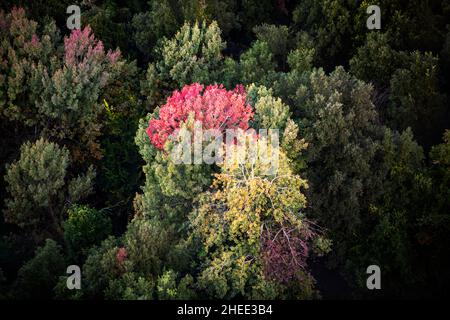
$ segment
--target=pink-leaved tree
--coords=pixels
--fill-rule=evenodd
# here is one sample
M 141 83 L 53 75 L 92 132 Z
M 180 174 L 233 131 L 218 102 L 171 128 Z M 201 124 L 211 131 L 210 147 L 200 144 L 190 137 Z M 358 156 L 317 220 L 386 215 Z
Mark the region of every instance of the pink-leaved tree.
M 194 121 L 200 121 L 203 129 L 217 129 L 224 131 L 227 129 L 238 129 L 247 130 L 249 127 L 249 122 L 253 116 L 252 108 L 247 102 L 247 96 L 243 85 L 238 86 L 233 90 L 227 90 L 221 85 L 210 85 L 206 87 L 197 83 L 184 86 L 181 91 L 174 91 L 171 97 L 168 98 L 167 103 L 160 108 L 159 113 L 159 119 L 150 119 L 147 133 L 152 144 L 158 149 L 162 149 L 167 139 L 176 129 L 180 128 L 181 123 L 187 120 L 190 114 L 194 114 Z

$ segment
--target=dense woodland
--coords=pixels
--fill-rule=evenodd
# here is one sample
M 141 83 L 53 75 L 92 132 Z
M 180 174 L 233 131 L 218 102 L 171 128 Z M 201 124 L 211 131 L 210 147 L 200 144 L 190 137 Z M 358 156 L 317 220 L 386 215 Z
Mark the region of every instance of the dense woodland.
M 66 10 L 73 0 L 0 1 L 0 19 L 0 299 L 242 299 L 417 298 L 444 297 L 450 289 L 450 0 L 162 0 L 84 1 L 79 4 L 82 15 L 80 30 L 66 28 Z M 190 129 L 193 121 L 201 118 L 209 129 L 224 124 L 224 128 L 280 128 L 280 167 L 274 176 L 260 176 L 260 164 L 245 168 L 222 165 L 173 165 L 166 155 L 173 146 L 167 138 L 175 127 Z M 382 30 L 368 30 L 366 7 L 372 3 L 381 7 Z M 366 267 L 377 264 L 381 270 L 382 290 L 366 289 Z M 82 290 L 68 290 L 66 267 L 77 264 L 82 270 Z

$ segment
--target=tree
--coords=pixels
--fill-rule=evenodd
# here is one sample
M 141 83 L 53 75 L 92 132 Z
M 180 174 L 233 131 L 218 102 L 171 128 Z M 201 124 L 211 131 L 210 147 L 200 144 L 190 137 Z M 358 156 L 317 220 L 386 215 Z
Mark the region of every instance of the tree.
M 38 24 L 34 21 L 27 19 L 24 8 L 13 8 L 10 13 L 6 14 L 2 11 L 0 13 L 0 19 L 4 22 L 0 30 L 0 58 L 3 62 L 0 66 L 1 73 L 0 78 L 0 114 L 3 119 L 22 122 L 27 126 L 32 126 L 36 124 L 38 120 L 38 115 L 35 108 L 35 99 L 37 94 L 33 89 L 31 85 L 34 72 L 33 67 L 40 62 L 45 65 L 50 65 L 50 59 L 55 53 L 59 37 L 59 33 L 54 24 L 50 23 L 45 26 L 41 36 L 38 35 Z
M 356 54 L 350 59 L 350 70 L 357 78 L 366 82 L 371 82 L 378 88 L 382 89 L 389 87 L 389 83 L 392 76 L 396 69 L 402 65 L 402 57 L 400 53 L 391 48 L 389 42 L 388 35 L 384 33 L 372 32 L 367 35 L 367 39 L 363 46 L 359 47 Z
M 265 22 L 271 23 L 273 18 L 279 11 L 274 1 L 268 0 L 256 1 L 258 0 L 246 0 L 242 1 L 236 1 L 238 6 L 237 10 L 238 14 L 238 20 L 242 26 L 242 32 L 246 33 L 249 35 L 254 27 L 261 24 Z
M 143 277 L 131 272 L 123 274 L 120 278 L 115 279 L 110 282 L 109 287 L 105 291 L 105 298 L 113 300 L 152 300 L 154 295 L 154 283 L 148 278 Z
M 112 233 L 112 226 L 110 218 L 106 216 L 104 212 L 98 211 L 87 206 L 81 206 L 75 205 L 68 209 L 68 219 L 63 223 L 64 233 L 64 239 L 66 243 L 70 257 L 76 261 L 85 256 L 91 247 L 97 245 L 109 235 Z
M 97 164 L 98 175 L 96 181 L 98 198 L 102 199 L 101 206 L 106 206 L 114 225 L 115 232 L 125 230 L 129 212 L 132 210 L 132 202 L 134 194 L 142 183 L 141 168 L 143 163 L 134 140 L 139 121 L 146 113 L 138 94 L 141 75 L 136 63 L 132 62 L 124 65 L 120 73 L 120 77 L 116 77 L 109 82 L 108 86 L 103 89 L 102 94 L 103 98 L 104 112 L 101 118 L 103 125 L 102 134 L 100 141 L 103 157 Z
M 292 47 L 292 43 L 296 43 L 293 41 L 291 41 L 289 34 L 289 28 L 283 25 L 279 26 L 266 24 L 262 24 L 253 28 L 253 30 L 256 36 L 257 40 L 267 43 L 270 51 L 274 57 L 275 60 L 278 61 L 278 65 L 283 66 L 286 60 L 289 51 Z
M 450 219 L 449 214 L 450 210 L 449 206 L 450 166 L 450 130 L 446 130 L 443 135 L 442 143 L 432 147 L 430 154 L 432 165 L 430 169 L 430 174 L 433 181 L 432 194 L 433 196 L 420 221 L 420 225 L 426 235 L 425 239 L 430 239 L 430 241 L 425 243 L 423 252 L 429 261 L 426 267 L 432 270 L 430 278 L 430 282 L 427 283 L 432 291 L 439 295 L 444 294 L 450 282 L 450 278 L 446 272 L 450 265 L 449 256 L 449 248 L 447 244 L 450 240 L 449 235 Z
M 53 296 L 53 289 L 58 280 L 58 277 L 64 273 L 66 268 L 65 259 L 61 252 L 62 250 L 60 246 L 54 241 L 50 239 L 47 239 L 44 246 L 37 249 L 34 257 L 23 265 L 18 272 L 17 279 L 13 287 L 13 297 L 17 299 L 32 299 L 38 297 L 41 299 L 50 298 Z
M 192 133 L 194 120 L 200 121 L 202 128 L 207 129 L 212 128 L 221 130 L 237 128 L 244 129 L 248 128 L 253 114 L 251 104 L 255 106 L 255 121 L 251 123 L 256 128 L 273 128 L 294 130 L 293 125 L 288 121 L 289 115 L 288 107 L 279 100 L 273 97 L 271 91 L 263 87 L 250 86 L 248 99 L 243 87 L 230 92 L 216 85 L 205 88 L 197 84 L 185 87 L 179 92 L 175 92 L 161 108 L 141 122 L 136 138 L 136 142 L 140 147 L 141 153 L 148 164 L 143 168 L 146 175 L 146 183 L 143 189 L 145 194 L 137 196 L 135 201 L 139 217 L 157 221 L 161 221 L 159 225 L 170 232 L 177 231 L 168 243 L 171 249 L 165 251 L 180 252 L 177 248 L 182 248 L 185 244 L 180 240 L 188 229 L 189 225 L 186 221 L 186 214 L 190 209 L 191 201 L 206 188 L 210 185 L 213 172 L 211 166 L 175 165 L 166 157 L 172 146 L 170 138 L 176 129 L 185 129 Z M 181 260 L 171 253 L 166 259 L 166 268 L 168 263 L 173 266 L 180 264 L 175 260 Z M 304 236 L 308 238 L 308 234 L 296 235 L 292 234 L 292 239 Z M 187 245 L 196 247 L 196 241 L 188 241 Z M 260 268 L 259 276 L 264 276 Z M 187 188 L 190 192 L 186 192 L 187 185 L 192 187 Z M 173 270 L 181 270 L 179 266 Z M 304 280 L 309 277 L 305 273 Z M 198 174 L 203 178 L 199 181 Z M 292 136 L 285 141 L 291 141 Z M 187 262 L 192 258 L 186 257 Z M 170 295 L 164 298 L 175 297 Z
M 307 188 L 306 181 L 293 174 L 284 155 L 280 152 L 280 167 L 274 175 L 265 176 L 261 174 L 265 165 L 259 160 L 252 164 L 235 162 L 222 166 L 222 172 L 216 176 L 211 189 L 200 196 L 198 204 L 190 216 L 192 228 L 191 236 L 201 242 L 199 253 L 201 270 L 197 282 L 200 290 L 209 298 L 258 297 L 262 299 L 300 295 L 310 283 L 306 260 L 310 251 L 309 244 L 318 236 L 316 227 L 305 217 L 303 211 L 307 201 L 301 189 Z M 297 283 L 291 291 L 286 292 L 286 285 Z
M 62 225 L 66 212 L 68 203 L 79 201 L 92 191 L 92 181 L 95 175 L 93 168 L 89 168 L 85 174 L 71 178 L 68 172 L 70 163 L 68 151 L 65 147 L 61 148 L 56 144 L 41 138 L 34 143 L 27 142 L 21 148 L 20 159 L 8 166 L 5 178 L 9 195 L 5 202 L 6 206 L 4 212 L 6 221 L 13 223 L 31 232 L 37 240 L 42 239 L 46 234 L 62 236 Z
M 446 104 L 447 96 L 439 92 L 438 67 L 438 59 L 430 53 L 423 54 L 417 51 L 410 54 L 408 58 L 408 65 L 404 68 L 397 69 L 393 75 L 390 84 L 391 88 L 390 105 L 388 116 L 388 120 L 392 127 L 401 130 L 411 127 L 419 143 L 426 148 L 438 141 L 449 119 L 449 111 Z
M 156 1 L 154 0 L 149 2 L 149 11 L 136 13 L 132 19 L 133 35 L 136 45 L 146 61 L 151 57 L 155 58 L 158 56 L 152 51 L 164 37 L 170 38 L 174 36 L 178 29 L 182 27 L 183 23 L 194 23 L 197 21 L 216 21 L 222 32 L 226 37 L 233 29 L 239 29 L 240 25 L 235 12 L 236 4 L 234 0 L 221 1 L 215 0 L 208 1 L 190 0 L 186 1 L 172 0 Z
M 307 209 L 308 215 L 330 231 L 330 236 L 335 244 L 331 257 L 334 262 L 343 262 L 342 257 L 348 257 L 348 250 L 356 239 L 355 236 L 359 231 L 369 204 L 381 192 L 377 156 L 384 129 L 378 122 L 377 114 L 371 98 L 373 87 L 354 78 L 342 69 L 338 68 L 328 76 L 321 70 L 316 70 L 311 73 L 305 83 L 298 88 L 294 101 L 294 113 L 301 125 L 301 133 L 308 143 L 308 147 L 303 154 L 297 156 L 298 161 L 305 161 L 306 167 L 305 173 L 310 185 L 307 194 L 311 206 Z
M 297 33 L 297 44 L 295 48 L 287 54 L 287 62 L 289 66 L 289 70 L 286 72 L 279 72 L 272 83 L 268 86 L 273 88 L 274 95 L 280 97 L 283 101 L 289 105 L 294 105 L 296 102 L 297 91 L 301 89 L 304 82 L 309 78 L 310 74 L 313 70 L 313 64 L 316 58 L 316 51 L 314 48 L 314 43 L 312 38 L 305 32 Z M 292 110 L 295 114 L 296 110 Z
M 231 92 L 218 85 L 209 86 L 205 88 L 198 84 L 192 84 L 184 87 L 181 91 L 175 91 L 163 106 L 152 115 L 148 116 L 146 121 L 141 121 L 136 137 L 136 142 L 147 165 L 143 168 L 146 175 L 146 182 L 144 188 L 144 198 L 137 196 L 137 204 L 145 215 L 163 217 L 167 222 L 176 217 L 181 218 L 190 210 L 190 202 L 185 202 L 192 199 L 210 185 L 215 167 L 204 163 L 200 165 L 175 163 L 170 155 L 174 144 L 167 139 L 176 129 L 187 130 L 189 135 L 193 133 L 194 122 L 199 123 L 202 129 L 220 129 L 221 133 L 228 129 L 248 129 L 248 122 L 253 115 L 251 107 L 246 101 L 246 92 L 240 87 Z
M 120 74 L 123 66 L 119 50 L 105 52 L 102 42 L 95 39 L 89 26 L 81 30 L 74 30 L 69 36 L 64 38 L 64 48 L 61 49 L 59 32 L 54 23 L 45 24 L 40 35 L 37 23 L 27 19 L 23 9 L 14 9 L 7 15 L 2 14 L 2 20 L 6 21 L 1 31 L 1 45 L 0 54 L 2 61 L 2 75 L 0 79 L 0 112 L 14 131 L 25 131 L 25 136 L 38 133 L 45 138 L 56 140 L 67 146 L 76 162 L 102 158 L 98 139 L 102 125 L 100 118 L 104 108 L 99 102 L 100 92 L 115 75 Z
M 274 75 L 276 65 L 267 43 L 258 40 L 253 43 L 251 48 L 246 51 L 241 55 L 239 64 L 240 76 L 241 81 L 246 84 L 250 84 L 253 83 L 263 85 L 269 85 Z
M 378 90 L 377 106 L 391 128 L 402 131 L 408 127 L 412 128 L 417 140 L 427 149 L 438 140 L 448 120 L 449 113 L 445 105 L 447 96 L 440 92 L 441 88 L 439 80 L 439 60 L 430 53 L 397 51 L 393 49 L 390 43 L 388 34 L 372 33 L 368 35 L 365 45 L 359 48 L 357 53 L 350 61 L 351 72 L 358 78 L 367 82 L 372 82 Z
M 195 298 L 195 293 L 192 287 L 193 285 L 193 279 L 191 275 L 187 275 L 177 282 L 178 274 L 172 270 L 168 270 L 161 275 L 158 279 L 156 290 L 157 290 L 158 300 L 172 300 L 176 299 L 187 300 L 191 300 Z
M 290 113 L 289 106 L 283 103 L 281 99 L 274 97 L 272 89 L 268 89 L 263 86 L 257 86 L 252 84 L 247 88 L 249 104 L 254 107 L 254 116 L 251 122 L 252 129 L 277 129 L 283 132 L 290 117 Z
M 129 263 L 129 271 L 133 271 L 143 275 L 154 279 L 161 273 L 172 243 L 170 241 L 173 236 L 173 231 L 169 229 L 164 229 L 163 225 L 156 219 L 142 219 L 136 218 L 129 225 L 123 241 L 124 245 L 123 247 L 126 251 L 126 258 Z
M 352 40 L 354 33 L 354 29 L 351 17 L 355 15 L 358 4 L 350 1 L 326 0 L 317 1 L 313 0 L 299 2 L 293 13 L 293 29 L 298 31 L 303 30 L 313 37 L 315 45 L 315 49 L 319 64 L 327 70 L 332 70 L 335 66 L 344 65 L 349 58 L 350 53 L 352 53 Z
M 98 246 L 92 248 L 82 268 L 83 272 L 83 282 L 81 292 L 82 292 L 81 297 L 91 299 L 95 299 L 104 298 L 105 292 L 109 286 L 118 276 L 123 274 L 123 268 L 117 258 L 120 244 L 118 240 L 111 236 L 106 239 Z M 58 296 L 62 297 L 71 296 L 66 286 L 60 284 L 58 292 Z M 59 284 L 66 283 L 66 277 L 62 277 Z M 79 299 L 79 296 L 74 297 Z
M 156 58 L 156 62 L 149 64 L 146 73 L 146 78 L 141 85 L 141 91 L 150 105 L 148 110 L 152 110 L 158 105 L 163 104 L 165 100 L 171 93 L 175 89 L 180 89 L 185 85 L 197 82 L 205 84 L 212 84 L 219 81 L 219 77 L 223 68 L 223 60 L 222 51 L 225 47 L 225 42 L 222 41 L 220 29 L 215 21 L 208 25 L 205 21 L 201 22 L 196 21 L 192 23 L 186 22 L 172 39 L 163 38 L 158 45 L 155 52 Z
M 174 230 L 167 228 L 155 218 L 135 217 L 130 223 L 126 232 L 121 238 L 117 239 L 110 237 L 103 241 L 101 245 L 92 249 L 89 254 L 83 267 L 85 279 L 85 285 L 82 289 L 82 298 L 129 299 L 151 299 L 159 295 L 157 286 L 164 275 L 164 269 L 171 267 L 171 257 L 174 245 Z M 177 255 L 176 259 L 183 260 L 186 255 Z M 188 285 L 185 280 L 180 282 L 180 286 Z M 189 264 L 189 260 L 181 262 Z M 64 296 L 64 289 L 60 295 Z
M 137 52 L 133 46 L 133 37 L 129 37 L 133 30 L 131 22 L 133 17 L 133 12 L 137 12 L 141 11 L 140 5 L 136 3 L 134 4 L 128 3 L 128 6 L 118 6 L 115 2 L 109 1 L 101 4 L 97 4 L 93 2 L 87 2 L 80 4 L 81 10 L 81 25 L 90 27 L 97 38 L 102 40 L 102 42 L 106 49 L 111 49 L 120 48 L 121 50 L 125 50 L 130 57 L 136 57 Z
M 383 276 L 387 282 L 384 288 L 387 295 L 391 295 L 407 297 L 409 292 L 416 292 L 415 286 L 419 287 L 424 284 L 419 274 L 424 275 L 419 257 L 420 245 L 417 240 L 417 235 L 422 232 L 417 223 L 420 216 L 428 211 L 431 181 L 424 168 L 424 156 L 422 148 L 414 141 L 412 131 L 409 129 L 401 133 L 386 129 L 380 147 L 380 156 L 379 161 L 382 177 L 382 194 L 370 204 L 367 210 L 367 217 L 362 221 L 363 225 L 361 233 L 351 250 L 351 258 L 347 266 L 353 270 L 358 288 L 363 292 L 366 287 L 365 283 L 367 276 L 361 265 L 375 264 L 383 267 Z
M 228 91 L 221 86 L 215 85 L 205 87 L 197 83 L 184 86 L 180 92 L 176 91 L 167 99 L 167 103 L 160 108 L 158 113 L 159 119 L 154 119 L 150 120 L 147 132 L 151 142 L 157 149 L 162 149 L 167 139 L 175 130 L 180 128 L 181 123 L 187 121 L 189 115 L 193 113 L 195 121 L 200 121 L 203 129 L 219 129 L 223 131 L 226 129 L 235 129 L 240 128 L 244 130 L 248 129 L 248 123 L 252 115 L 251 106 L 246 103 L 246 94 L 243 87 L 237 87 L 232 91 Z
M 162 59 L 157 62 L 156 67 L 162 79 L 179 87 L 195 82 L 205 83 L 208 84 L 218 80 L 218 71 L 222 62 L 222 51 L 226 44 L 222 41 L 220 29 L 215 21 L 208 25 L 204 22 L 185 23 L 172 39 L 167 39 L 163 41 L 160 51 Z
M 366 10 L 369 5 L 378 5 L 381 11 L 382 31 L 388 35 L 389 41 L 393 46 L 395 50 L 415 51 L 414 50 L 438 52 L 442 46 L 449 14 L 448 5 L 441 1 L 427 1 L 413 0 L 408 2 L 387 0 L 379 0 L 375 2 L 362 1 L 354 15 L 355 37 L 357 42 L 363 40 L 367 31 L 366 22 L 368 15 Z
M 172 37 L 180 27 L 171 9 L 168 1 L 152 1 L 150 10 L 145 12 L 140 12 L 134 15 L 132 19 L 132 24 L 134 41 L 138 49 L 144 57 L 144 62 L 155 56 L 154 50 L 163 37 Z
M 118 72 L 123 64 L 119 61 L 120 51 L 110 51 L 105 53 L 102 42 L 95 39 L 89 26 L 81 30 L 74 30 L 69 37 L 64 38 L 65 53 L 63 66 L 53 71 L 41 63 L 36 66 L 32 83 L 35 91 L 40 93 L 36 95 L 36 104 L 39 108 L 40 121 L 46 124 L 43 128 L 43 134 L 61 141 L 69 141 L 68 145 L 75 161 L 80 161 L 87 157 L 97 159 L 101 158 L 100 147 L 97 139 L 101 133 L 101 123 L 98 118 L 104 109 L 99 100 L 100 91 L 107 83 L 111 76 Z M 78 140 L 82 143 L 74 143 Z

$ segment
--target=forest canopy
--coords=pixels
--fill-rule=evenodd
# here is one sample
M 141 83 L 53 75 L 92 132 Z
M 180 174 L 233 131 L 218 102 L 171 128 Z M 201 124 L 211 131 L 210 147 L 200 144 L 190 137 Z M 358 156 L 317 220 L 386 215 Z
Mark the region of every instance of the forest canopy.
M 7 0 L 0 3 L 0 200 L 0 299 L 248 299 L 423 298 L 444 297 L 450 285 L 450 1 L 229 0 L 82 1 L 78 5 L 81 13 L 80 28 L 68 29 L 70 0 L 33 1 Z M 220 161 L 221 150 L 232 150 L 238 157 L 252 146 L 268 146 L 245 161 Z M 171 155 L 179 151 L 178 133 L 188 136 L 190 164 L 174 162 Z M 367 267 L 375 265 L 381 269 L 382 290 L 368 290 Z M 69 289 L 67 267 L 76 265 L 81 269 L 81 290 Z M 369 5 L 380 7 L 381 29 L 368 29 Z M 276 152 L 276 170 L 268 170 L 267 155 Z M 269 138 L 276 131 L 277 145 Z M 197 138 L 197 129 L 208 134 Z M 231 132 L 238 132 L 230 139 L 224 138 Z M 198 150 L 205 150 L 197 163 Z M 213 160 L 204 162 L 206 152 Z

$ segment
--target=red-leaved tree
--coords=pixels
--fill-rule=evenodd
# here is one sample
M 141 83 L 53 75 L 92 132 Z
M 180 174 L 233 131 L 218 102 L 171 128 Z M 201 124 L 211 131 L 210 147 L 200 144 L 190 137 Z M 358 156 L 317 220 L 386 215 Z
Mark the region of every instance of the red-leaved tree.
M 72 31 L 71 35 L 64 38 L 65 54 L 65 62 L 67 66 L 77 66 L 80 68 L 84 67 L 93 61 L 97 62 L 101 62 L 106 58 L 111 64 L 115 64 L 119 59 L 121 54 L 119 49 L 113 51 L 109 50 L 106 54 L 104 48 L 102 41 L 96 39 L 89 25 L 82 30 L 78 29 Z
M 300 229 L 293 227 L 282 226 L 275 230 L 267 230 L 262 233 L 262 257 L 264 265 L 264 271 L 266 277 L 281 283 L 286 283 L 301 275 L 297 272 L 301 270 L 307 273 L 307 261 L 310 251 L 310 241 L 317 236 L 312 223 L 304 219 L 302 228 Z
M 218 129 L 223 131 L 227 129 L 239 129 L 247 130 L 253 114 L 251 106 L 246 102 L 247 98 L 246 93 L 242 85 L 238 86 L 233 90 L 229 91 L 225 89 L 222 85 L 212 85 L 205 87 L 197 83 L 184 86 L 181 91 L 174 91 L 171 97 L 168 98 L 167 103 L 160 108 L 159 113 L 159 119 L 154 119 L 150 120 L 147 132 L 151 142 L 157 149 L 162 149 L 167 139 L 176 129 L 180 128 L 181 123 L 187 120 L 190 114 L 194 114 L 194 120 L 202 122 L 202 129 Z

